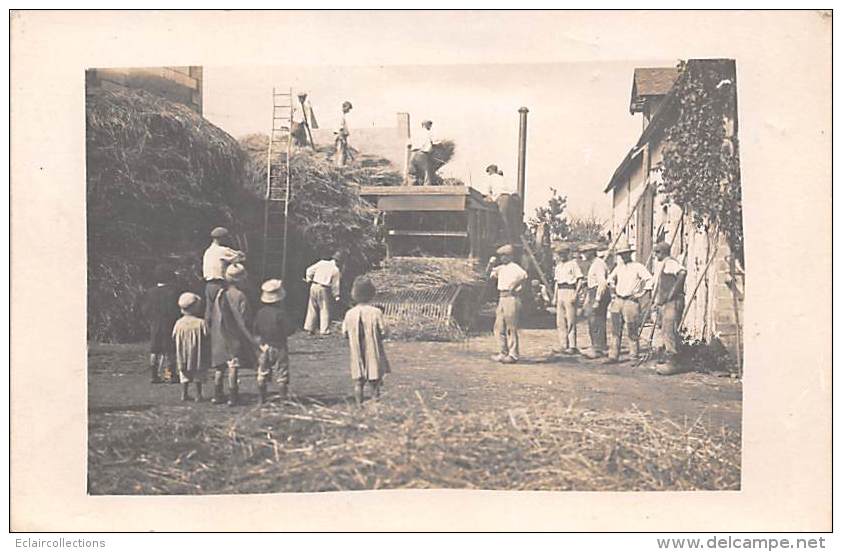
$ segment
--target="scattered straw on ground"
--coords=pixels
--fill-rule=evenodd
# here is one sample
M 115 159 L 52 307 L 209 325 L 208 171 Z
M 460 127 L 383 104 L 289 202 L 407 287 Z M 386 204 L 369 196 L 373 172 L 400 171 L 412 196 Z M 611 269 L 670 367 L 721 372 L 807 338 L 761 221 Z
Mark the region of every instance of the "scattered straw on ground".
M 167 494 L 297 492 L 408 488 L 432 488 L 606 491 L 633 490 L 731 490 L 740 488 L 740 435 L 725 429 L 711 434 L 699 421 L 677 424 L 633 409 L 623 413 L 602 413 L 550 403 L 468 413 L 429 407 L 431 398 L 418 393 L 391 404 L 388 392 L 381 403 L 367 403 L 362 410 L 342 404 L 331 407 L 317 402 L 290 402 L 243 410 L 226 425 L 207 427 L 198 413 L 187 419 L 153 411 L 103 415 L 91 422 L 89 442 L 89 486 L 92 494 Z

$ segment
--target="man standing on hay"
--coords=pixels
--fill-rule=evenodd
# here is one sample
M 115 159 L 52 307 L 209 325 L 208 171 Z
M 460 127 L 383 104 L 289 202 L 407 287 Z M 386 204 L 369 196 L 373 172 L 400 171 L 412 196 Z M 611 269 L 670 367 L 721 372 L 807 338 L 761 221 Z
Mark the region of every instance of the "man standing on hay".
M 299 147 L 306 147 L 312 140 L 311 129 L 318 129 L 313 110 L 308 98 L 308 92 L 301 90 L 296 93 L 297 100 L 293 101 L 291 126 L 290 135 L 292 136 L 294 144 Z
M 491 257 L 486 271 L 491 279 L 496 279 L 499 297 L 494 326 L 494 333 L 498 337 L 499 347 L 499 353 L 492 356 L 492 360 L 506 364 L 515 364 L 519 359 L 519 337 L 518 333 L 521 304 L 520 294 L 523 282 L 527 279 L 528 273 L 514 261 L 515 248 L 508 244 L 497 249 L 496 254 L 500 257 Z
M 342 252 L 338 251 L 329 259 L 323 259 L 308 267 L 305 274 L 305 281 L 310 284 L 309 298 L 306 316 L 304 325 L 304 329 L 312 335 L 316 334 L 318 320 L 318 329 L 321 335 L 330 335 L 329 327 L 331 318 L 331 303 L 340 301 L 341 267 L 344 257 Z
M 432 130 L 433 122 L 430 120 L 425 120 L 420 124 L 423 130 L 421 140 L 413 150 L 414 158 L 413 163 L 420 171 L 423 175 L 422 185 L 427 186 L 433 185 L 434 166 L 433 151 L 435 141 Z M 417 184 L 417 176 L 415 182 Z
M 342 105 L 342 111 L 340 117 L 340 122 L 335 133 L 335 162 L 337 167 L 344 167 L 349 158 L 349 151 L 348 138 L 350 134 L 347 123 L 346 116 L 353 108 L 351 102 L 345 101 Z
M 510 183 L 504 179 L 502 170 L 495 164 L 490 164 L 485 171 L 488 176 L 488 195 L 497 205 L 506 230 L 506 239 L 512 243 L 518 243 L 522 234 L 522 208 L 520 196 Z
M 241 263 L 245 261 L 245 253 L 229 248 L 225 243 L 229 236 L 229 231 L 223 227 L 215 227 L 210 234 L 212 242 L 205 252 L 203 258 L 203 277 L 205 281 L 205 319 L 208 321 L 211 305 L 218 292 L 225 286 L 225 272 L 229 265 L 236 263 Z

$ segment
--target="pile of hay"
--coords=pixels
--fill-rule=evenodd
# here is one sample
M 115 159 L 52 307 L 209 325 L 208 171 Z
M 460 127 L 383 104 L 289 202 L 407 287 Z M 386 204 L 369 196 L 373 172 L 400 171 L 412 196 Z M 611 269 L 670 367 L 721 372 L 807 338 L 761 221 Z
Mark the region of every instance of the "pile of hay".
M 391 338 L 399 340 L 432 341 L 456 341 L 466 338 L 470 329 L 486 282 L 480 269 L 474 260 L 459 258 L 407 257 L 393 257 L 383 261 L 379 268 L 368 273 L 377 290 L 375 303 L 383 309 Z M 447 304 L 452 304 L 449 317 L 445 316 Z
M 377 264 L 385 255 L 385 246 L 379 230 L 375 223 L 378 213 L 374 207 L 359 197 L 355 184 L 369 185 L 389 172 L 377 167 L 364 167 L 354 164 L 342 169 L 336 168 L 329 157 L 329 150 L 312 151 L 308 148 L 295 149 L 291 159 L 292 199 L 290 203 L 288 270 L 289 296 L 293 309 L 303 306 L 302 298 L 306 298 L 306 291 L 301 283 L 306 267 L 320 258 L 337 250 L 344 251 L 347 255 L 343 280 L 344 294 L 348 298 L 352 279 Z M 253 197 L 263 199 L 266 188 L 266 160 L 268 141 L 267 135 L 254 134 L 241 139 L 240 143 L 247 156 L 245 172 L 246 186 Z M 249 240 L 255 253 L 250 256 L 259 259 L 262 255 L 262 207 L 249 224 L 252 230 Z
M 185 106 L 142 91 L 95 89 L 86 94 L 86 149 L 88 248 L 88 337 L 100 341 L 127 341 L 144 336 L 144 322 L 135 310 L 143 287 L 153 284 L 149 278 L 154 266 L 172 254 L 183 254 L 179 258 L 189 259 L 193 253 L 200 255 L 212 227 L 224 224 L 237 231 L 238 214 L 247 198 L 242 194 L 243 154 L 236 140 Z M 192 274 L 193 268 L 176 260 L 172 267 Z
M 435 488 L 579 491 L 738 490 L 740 486 L 740 434 L 725 428 L 711 433 L 701 423 L 677 424 L 633 409 L 622 413 L 600 412 L 542 402 L 517 408 L 464 412 L 428 407 L 429 398 L 417 393 L 403 401 L 368 405 L 364 421 L 353 407 L 343 406 L 332 408 L 318 402 L 273 404 L 234 418 L 224 426 L 208 426 L 198 411 L 186 423 L 154 411 L 105 415 L 94 420 L 89 432 L 89 492 L 93 494 L 207 494 L 335 491 L 410 488 Z M 120 419 L 120 432 L 111 426 L 119 416 L 132 418 L 128 426 Z

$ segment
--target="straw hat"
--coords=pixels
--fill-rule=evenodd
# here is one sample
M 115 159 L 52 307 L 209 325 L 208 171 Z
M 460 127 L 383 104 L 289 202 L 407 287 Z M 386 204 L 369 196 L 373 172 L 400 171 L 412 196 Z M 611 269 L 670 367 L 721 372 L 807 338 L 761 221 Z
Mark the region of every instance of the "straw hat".
M 225 272 L 225 280 L 232 282 L 240 282 L 246 280 L 246 270 L 243 264 L 235 263 L 228 266 Z
M 599 248 L 597 244 L 591 243 L 586 243 L 579 246 L 578 250 L 580 253 L 584 253 L 593 251 L 597 251 Z
M 367 302 L 374 298 L 376 294 L 376 288 L 369 278 L 361 276 L 356 279 L 352 285 L 351 296 L 355 302 Z
M 278 279 L 269 279 L 262 284 L 261 289 L 261 302 L 269 304 L 282 301 L 286 296 L 286 292 L 283 286 L 282 280 Z
M 178 299 L 178 307 L 182 310 L 187 310 L 189 309 L 200 301 L 200 297 L 194 293 L 190 292 L 185 292 L 180 295 Z
M 211 231 L 210 236 L 213 238 L 221 238 L 226 237 L 230 234 L 227 228 L 221 227 L 216 227 Z
M 552 250 L 556 253 L 568 253 L 571 251 L 571 247 L 568 243 L 557 241 L 552 244 Z
M 633 252 L 635 249 L 629 245 L 627 240 L 625 238 L 618 242 L 615 248 L 614 252 L 617 254 L 621 254 Z

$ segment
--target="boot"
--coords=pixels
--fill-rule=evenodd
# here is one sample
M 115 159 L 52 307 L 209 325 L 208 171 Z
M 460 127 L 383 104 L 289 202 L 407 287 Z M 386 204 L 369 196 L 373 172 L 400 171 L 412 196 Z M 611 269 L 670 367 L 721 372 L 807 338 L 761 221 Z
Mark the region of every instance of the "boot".
M 233 387 L 229 389 L 229 397 L 227 403 L 229 407 L 237 406 L 238 402 L 238 388 Z
M 355 400 L 358 407 L 362 406 L 364 399 L 364 380 L 359 380 L 355 386 Z
M 279 385 L 279 395 L 281 400 L 283 401 L 287 400 L 288 396 L 288 384 L 286 383 L 282 383 L 280 384 Z
M 381 380 L 375 380 L 370 382 L 372 389 L 372 396 L 374 400 L 379 400 L 380 396 L 381 386 Z
M 259 383 L 258 386 L 258 405 L 262 405 L 266 402 L 267 386 L 265 383 Z
M 188 393 L 188 389 L 189 383 L 182 383 L 181 398 L 182 401 L 188 401 L 190 398 Z
M 222 382 L 215 382 L 214 389 L 214 393 L 211 402 L 214 404 L 222 404 L 224 401 L 223 386 Z

